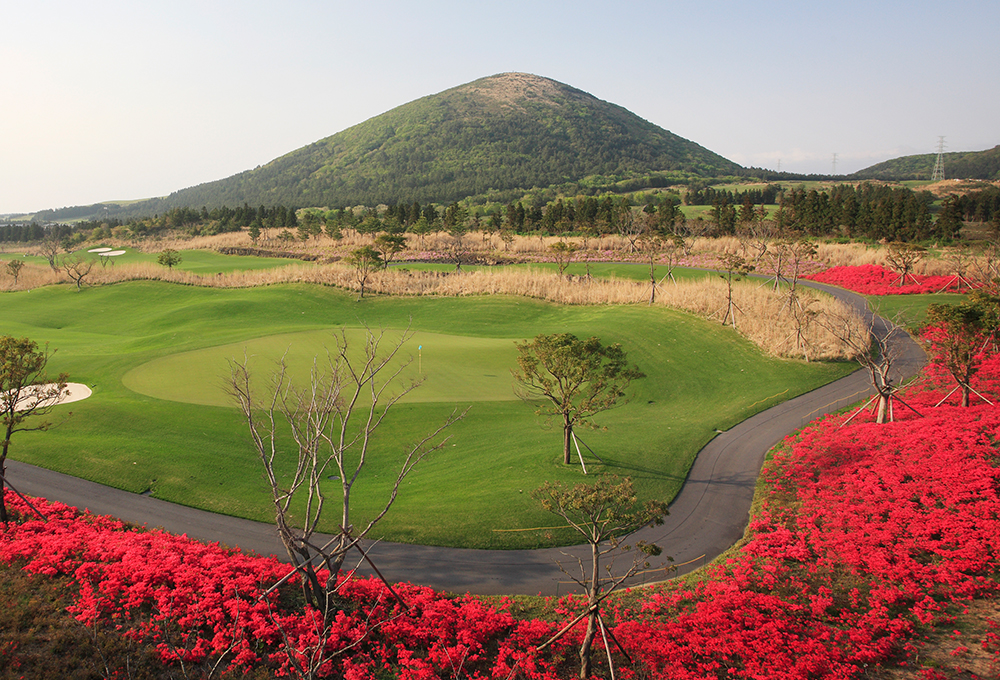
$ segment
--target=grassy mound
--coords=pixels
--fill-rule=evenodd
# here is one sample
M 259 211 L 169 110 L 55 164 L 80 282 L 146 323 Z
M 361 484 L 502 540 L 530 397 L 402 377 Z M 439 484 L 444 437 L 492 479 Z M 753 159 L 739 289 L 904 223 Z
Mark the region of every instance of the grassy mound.
M 131 390 L 144 395 L 181 402 L 214 406 L 233 406 L 222 379 L 206 382 L 205 376 L 219 375 L 233 358 L 242 362 L 245 355 L 255 373 L 262 376 L 274 370 L 275 359 L 284 356 L 292 383 L 305 385 L 316 357 L 320 370 L 328 366 L 328 352 L 336 350 L 336 336 L 329 330 L 269 336 L 162 357 L 137 367 L 123 376 L 123 384 Z M 413 380 L 424 380 L 419 388 L 405 397 L 404 402 L 449 402 L 460 403 L 516 400 L 510 368 L 515 366 L 516 349 L 510 339 L 480 338 L 422 332 L 415 334 L 406 342 L 397 357 L 410 363 L 396 382 L 401 386 Z M 359 328 L 346 329 L 344 334 L 352 361 L 362 360 L 366 332 Z M 386 345 L 397 343 L 403 332 L 397 330 L 385 334 Z

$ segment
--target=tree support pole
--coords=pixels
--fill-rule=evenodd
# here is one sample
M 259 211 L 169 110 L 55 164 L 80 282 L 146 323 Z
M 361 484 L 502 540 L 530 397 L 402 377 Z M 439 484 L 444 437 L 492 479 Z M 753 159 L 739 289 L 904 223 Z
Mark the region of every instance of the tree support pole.
M 46 522 L 48 521 L 48 517 L 37 508 L 29 499 L 22 494 L 12 485 L 9 482 L 1 472 L 0 474 L 0 494 L 2 494 L 4 486 L 8 487 L 35 512 L 42 520 Z
M 584 474 L 588 474 L 582 453 L 578 442 L 574 432 L 571 431 L 571 436 L 573 439 Z

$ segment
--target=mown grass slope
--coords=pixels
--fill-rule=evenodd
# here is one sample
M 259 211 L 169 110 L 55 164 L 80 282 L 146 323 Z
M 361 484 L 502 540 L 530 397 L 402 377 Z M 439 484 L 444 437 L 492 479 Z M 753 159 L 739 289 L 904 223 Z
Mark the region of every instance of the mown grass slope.
M 270 361 L 305 337 L 301 357 L 321 348 L 323 336 L 340 328 L 413 329 L 424 350 L 405 349 L 429 376 L 426 399 L 419 396 L 399 405 L 379 437 L 378 448 L 352 506 L 360 517 L 375 511 L 388 489 L 400 444 L 422 434 L 456 408 L 472 405 L 468 418 L 452 428 L 448 445 L 423 463 L 406 483 L 395 509 L 379 527 L 384 538 L 420 543 L 500 548 L 531 547 L 547 540 L 536 532 L 497 531 L 552 524 L 529 497 L 529 492 L 546 480 L 581 481 L 580 468 L 562 466 L 560 429 L 506 392 L 516 341 L 541 333 L 570 332 L 621 344 L 647 377 L 635 384 L 628 404 L 595 419 L 602 429 L 579 432 L 604 462 L 588 460 L 591 471 L 632 475 L 642 496 L 671 499 L 681 485 L 695 453 L 719 429 L 725 429 L 753 413 L 840 376 L 854 368 L 848 364 L 803 363 L 770 358 L 730 329 L 677 312 L 644 306 L 563 306 L 535 300 L 498 297 L 442 298 L 367 298 L 359 304 L 351 293 L 318 285 L 291 284 L 249 289 L 213 289 L 154 282 L 132 282 L 77 291 L 65 285 L 5 294 L 6 333 L 33 338 L 55 350 L 49 366 L 93 387 L 91 399 L 58 408 L 51 432 L 19 434 L 12 447 L 13 457 L 114 486 L 210 510 L 267 521 L 271 515 L 267 493 L 238 411 L 218 398 L 230 356 L 242 357 L 243 348 L 256 348 L 262 381 Z M 185 372 L 178 393 L 162 394 L 149 387 L 156 375 Z M 557 532 L 556 541 L 572 541 L 571 534 Z M 185 356 L 198 360 L 183 370 Z M 216 396 L 196 398 L 201 389 Z

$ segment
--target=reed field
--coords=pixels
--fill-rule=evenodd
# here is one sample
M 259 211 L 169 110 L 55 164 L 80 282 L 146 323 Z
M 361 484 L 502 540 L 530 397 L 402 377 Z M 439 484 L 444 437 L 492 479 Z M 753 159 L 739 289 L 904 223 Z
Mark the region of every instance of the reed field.
M 441 260 L 440 250 L 410 252 L 439 262 L 434 266 L 403 259 L 401 265 L 374 272 L 364 286 L 368 294 L 414 296 L 452 296 L 513 295 L 572 305 L 616 305 L 644 303 L 686 311 L 708 318 L 724 318 L 728 303 L 726 284 L 715 274 L 678 266 L 669 280 L 666 265 L 656 264 L 652 272 L 657 282 L 654 296 L 648 265 L 585 260 L 589 252 L 580 252 L 561 277 L 552 262 L 536 261 L 557 239 L 519 237 L 514 253 L 536 253 L 536 260 L 516 266 L 463 265 L 461 270 Z M 300 241 L 292 244 L 301 251 L 320 256 L 319 263 L 257 256 L 227 256 L 203 249 L 211 245 L 217 248 L 250 247 L 246 234 L 225 234 L 217 236 L 153 242 L 161 249 L 197 245 L 200 250 L 182 250 L 183 262 L 171 270 L 155 263 L 156 252 L 142 252 L 119 242 L 111 245 L 128 250 L 124 257 L 92 267 L 84 284 L 96 286 L 125 281 L 150 280 L 217 288 L 242 288 L 289 283 L 312 283 L 359 291 L 360 286 L 355 269 L 338 261 L 352 246 L 371 243 L 371 238 L 355 236 L 336 241 L 321 236 L 307 249 Z M 809 321 L 824 313 L 847 314 L 842 305 L 829 297 L 798 289 L 797 309 L 790 304 L 785 290 L 774 290 L 759 280 L 736 282 L 733 293 L 738 331 L 771 355 L 812 359 L 846 358 L 845 349 L 823 326 Z M 39 256 L 27 257 L 16 286 L 8 276 L 4 281 L 8 290 L 37 288 L 68 280 L 64 272 L 52 270 Z M 723 253 L 739 247 L 736 239 L 699 239 L 691 250 L 703 254 L 713 252 L 698 248 L 702 241 L 710 242 Z M 448 235 L 437 234 L 427 237 L 427 245 L 443 247 Z M 530 250 L 537 241 L 546 241 L 537 251 Z M 475 235 L 468 237 L 470 244 L 483 239 Z M 698 264 L 716 265 L 710 258 Z

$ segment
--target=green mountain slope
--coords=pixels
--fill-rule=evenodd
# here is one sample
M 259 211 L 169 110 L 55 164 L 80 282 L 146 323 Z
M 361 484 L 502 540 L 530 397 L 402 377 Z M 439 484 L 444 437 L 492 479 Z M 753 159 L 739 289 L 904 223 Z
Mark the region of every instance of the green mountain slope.
M 1000 179 L 1000 144 L 992 149 L 975 152 L 952 152 L 944 154 L 944 171 L 946 179 L 972 179 L 993 180 Z M 855 179 L 901 180 L 930 180 L 937 158 L 937 154 L 921 154 L 894 159 L 871 166 L 849 176 Z
M 657 171 L 679 171 L 704 176 L 729 174 L 740 169 L 737 164 L 644 120 L 625 109 L 558 82 L 533 75 L 506 72 L 413 101 L 247 172 L 179 191 L 159 201 L 157 207 L 278 204 L 302 206 L 391 203 L 413 200 L 443 202 L 477 195 L 579 181 L 594 175 L 618 180 Z

